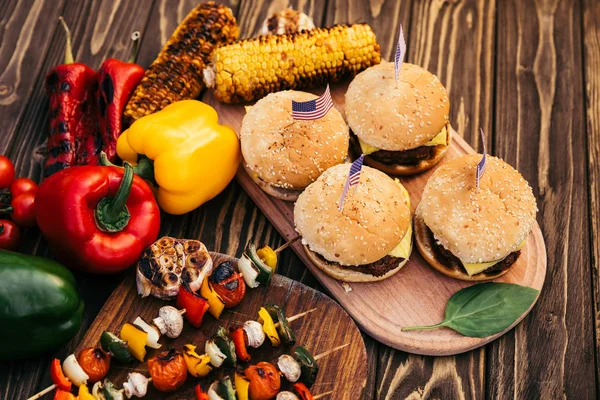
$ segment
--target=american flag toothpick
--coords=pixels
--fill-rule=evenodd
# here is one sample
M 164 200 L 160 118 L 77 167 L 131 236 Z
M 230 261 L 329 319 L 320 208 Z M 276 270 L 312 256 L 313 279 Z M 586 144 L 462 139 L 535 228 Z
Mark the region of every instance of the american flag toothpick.
M 487 154 L 485 136 L 482 128 L 480 128 L 480 133 L 483 145 L 483 155 L 481 159 L 477 165 L 476 176 L 476 187 L 479 188 L 480 184 L 480 180 L 483 175 L 485 171 L 487 158 Z
M 333 108 L 333 101 L 330 92 L 329 86 L 328 84 L 325 93 L 316 99 L 311 100 L 304 102 L 297 102 L 292 99 L 292 116 L 294 120 L 315 120 L 321 118 L 326 115 L 331 108 Z
M 341 211 L 343 208 L 344 201 L 350 187 L 351 187 L 359 183 L 364 157 L 364 153 L 360 157 L 353 162 L 350 168 L 349 174 L 344 186 L 343 192 L 340 199 L 339 210 Z
M 400 30 L 396 51 L 394 64 L 395 68 L 395 72 L 396 88 L 398 87 L 398 81 L 399 73 L 401 69 L 405 56 L 406 50 L 406 44 L 403 32 L 402 24 Z

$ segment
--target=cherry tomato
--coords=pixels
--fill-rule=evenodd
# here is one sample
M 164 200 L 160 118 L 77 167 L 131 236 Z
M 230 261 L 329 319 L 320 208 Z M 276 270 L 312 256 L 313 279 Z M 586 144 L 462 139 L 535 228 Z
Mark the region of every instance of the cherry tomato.
M 108 373 L 110 366 L 110 355 L 100 348 L 95 348 L 89 347 L 80 351 L 76 358 L 80 366 L 89 377 L 89 382 L 94 383 L 102 380 Z
M 176 390 L 183 385 L 187 377 L 187 368 L 184 358 L 181 353 L 171 349 L 172 350 L 161 352 L 158 356 L 148 359 L 148 370 L 152 378 L 152 382 L 156 389 L 162 392 L 171 392 Z
M 245 371 L 245 377 L 250 380 L 249 390 L 250 398 L 254 400 L 268 400 L 274 398 L 279 391 L 281 385 L 279 372 L 277 370 L 275 366 L 267 362 L 259 362 L 258 364 L 248 367 Z
M 8 220 L 0 220 L 0 249 L 9 250 L 16 250 L 19 245 L 21 236 L 21 231 L 19 227 L 13 222 Z
M 223 262 L 214 270 L 209 278 L 212 284 L 214 290 L 222 299 L 225 305 L 225 308 L 231 308 L 240 304 L 244 297 L 246 292 L 246 287 L 245 282 L 242 277 L 232 266 L 230 262 Z
M 32 192 L 33 194 L 37 193 L 38 187 L 37 183 L 31 179 L 27 178 L 16 178 L 12 183 L 9 190 L 12 197 L 14 198 L 20 195 L 20 194 Z
M 21 227 L 32 227 L 36 225 L 35 204 L 35 193 L 23 193 L 18 196 L 13 198 L 11 202 L 12 211 L 10 215 L 11 219 L 18 225 Z
M 9 187 L 13 181 L 15 177 L 15 173 L 14 166 L 8 157 L 0 155 L 0 189 L 4 189 Z

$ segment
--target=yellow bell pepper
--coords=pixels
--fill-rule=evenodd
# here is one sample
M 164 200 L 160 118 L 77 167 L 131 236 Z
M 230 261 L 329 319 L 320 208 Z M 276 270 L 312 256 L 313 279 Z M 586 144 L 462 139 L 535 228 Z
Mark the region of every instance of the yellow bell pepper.
M 281 341 L 277 332 L 274 322 L 272 318 L 268 312 L 264 307 L 261 307 L 258 313 L 259 317 L 259 321 L 263 326 L 263 330 L 271 342 L 274 347 L 277 347 L 281 345 Z
M 225 305 L 223 301 L 220 296 L 216 293 L 212 287 L 211 282 L 210 284 L 208 275 L 204 280 L 201 287 L 201 296 L 207 299 L 209 306 L 208 310 L 210 314 L 218 320 L 223 310 Z
M 117 140 L 117 152 L 120 158 L 135 165 L 142 155 L 153 161 L 155 181 L 158 185 L 157 198 L 160 207 L 168 213 L 177 215 L 187 213 L 219 194 L 233 178 L 238 168 L 240 160 L 240 146 L 236 133 L 231 127 L 219 124 L 217 112 L 208 105 L 196 100 L 184 100 L 169 105 L 160 111 L 143 117 L 134 122 Z
M 189 373 L 195 377 L 203 377 L 207 375 L 212 371 L 212 367 L 210 364 L 210 358 L 207 354 L 199 355 L 196 352 L 196 346 L 189 344 L 185 344 L 184 349 L 183 355 Z
M 275 272 L 277 265 L 277 255 L 273 249 L 270 246 L 266 245 L 256 251 L 257 254 L 260 259 L 273 270 L 273 274 Z
M 80 385 L 79 387 L 77 400 L 96 400 L 89 391 L 88 387 L 85 385 Z
M 249 400 L 249 384 L 250 384 L 249 380 L 237 372 L 235 374 L 234 381 L 235 391 L 236 389 L 237 400 Z
M 122 327 L 120 333 L 120 338 L 126 342 L 130 352 L 132 356 L 141 362 L 143 362 L 146 354 L 146 349 L 145 347 L 147 340 L 148 333 L 145 332 L 137 328 L 133 325 L 126 322 Z

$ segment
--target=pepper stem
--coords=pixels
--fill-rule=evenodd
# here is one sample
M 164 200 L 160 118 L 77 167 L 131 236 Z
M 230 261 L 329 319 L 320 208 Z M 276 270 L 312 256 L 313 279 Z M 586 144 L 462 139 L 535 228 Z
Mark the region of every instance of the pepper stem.
M 134 176 L 133 167 L 130 163 L 124 162 L 124 173 L 119 187 L 115 196 L 111 198 L 104 198 L 98 203 L 95 214 L 97 225 L 99 229 L 108 232 L 118 232 L 123 230 L 127 225 L 130 219 L 130 214 L 126 206 L 132 186 Z
M 127 60 L 128 63 L 135 63 L 139 53 L 139 46 L 140 38 L 141 36 L 139 31 L 134 31 L 131 36 L 131 40 L 133 41 L 131 51 L 128 59 Z
M 65 60 L 64 64 L 70 64 L 74 63 L 74 59 L 72 51 L 71 38 L 71 34 L 69 29 L 65 21 L 61 15 L 59 19 L 64 29 L 66 36 L 65 56 Z
M 143 179 L 150 182 L 155 183 L 154 176 L 154 169 L 152 160 L 145 156 L 140 156 L 138 163 L 133 169 L 134 173 L 139 176 Z M 110 166 L 119 168 L 121 167 L 109 161 L 105 152 L 101 152 L 99 161 L 100 165 L 105 166 Z

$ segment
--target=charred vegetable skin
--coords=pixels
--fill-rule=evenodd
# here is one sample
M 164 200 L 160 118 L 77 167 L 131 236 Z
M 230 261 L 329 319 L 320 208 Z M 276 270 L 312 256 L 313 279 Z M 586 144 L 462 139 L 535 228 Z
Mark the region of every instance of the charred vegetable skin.
M 159 355 L 148 360 L 148 370 L 152 378 L 152 382 L 156 389 L 162 392 L 171 392 L 176 390 L 183 385 L 187 377 L 187 368 L 184 358 L 181 353 L 180 353 L 172 349 L 168 351 L 160 353 Z
M 335 82 L 354 75 L 363 70 L 381 61 L 380 49 L 372 29 L 366 24 L 340 25 L 329 28 L 319 28 L 288 35 L 269 35 L 241 41 L 217 48 L 211 57 L 211 64 L 204 72 L 205 82 L 219 101 L 227 103 L 250 102 L 261 98 L 270 93 L 284 90 L 305 88 Z
M 227 261 L 220 264 L 212 273 L 209 278 L 212 284 L 214 291 L 220 296 L 224 303 L 226 308 L 231 308 L 240 304 L 244 297 L 246 292 L 246 285 L 240 273 L 234 269 L 230 262 Z
M 67 42 L 65 54 L 65 63 L 56 67 L 49 72 L 45 80 L 46 90 L 50 100 L 49 110 L 50 118 L 50 132 L 47 145 L 48 153 L 44 171 L 47 177 L 58 171 L 76 165 L 96 164 L 102 144 L 96 127 L 94 98 L 97 86 L 96 72 L 84 64 L 74 62 L 71 47 L 70 33 L 65 22 L 60 18 L 67 35 Z
M 310 352 L 303 347 L 299 345 L 295 350 L 295 355 L 296 359 L 300 362 L 301 366 L 301 379 L 305 382 L 308 387 L 312 386 L 316 380 L 318 373 L 319 369 L 318 365 Z
M 188 285 L 184 283 L 180 288 L 179 291 L 176 303 L 178 308 L 187 310 L 183 317 L 194 327 L 199 328 L 202 323 L 203 318 L 206 312 L 209 308 L 209 303 L 205 298 L 194 292 L 189 289 Z
M 52 260 L 0 250 L 0 327 L 0 360 L 18 359 L 31 357 L 56 348 L 74 336 L 81 325 L 83 310 L 83 304 L 77 292 L 74 277 L 66 268 Z
M 265 307 L 268 312 L 276 323 L 278 323 L 277 330 L 279 336 L 283 342 L 287 346 L 293 346 L 296 341 L 294 333 L 290 326 L 288 321 L 282 309 L 278 306 L 274 304 L 267 304 Z
M 141 117 L 160 110 L 167 105 L 180 100 L 197 98 L 204 87 L 202 80 L 202 71 L 206 64 L 209 56 L 215 47 L 233 42 L 238 39 L 239 29 L 230 8 L 212 2 L 205 2 L 193 9 L 178 27 L 163 48 L 156 59 L 145 73 L 143 78 L 126 107 L 124 115 L 124 122 L 127 127 Z

